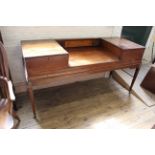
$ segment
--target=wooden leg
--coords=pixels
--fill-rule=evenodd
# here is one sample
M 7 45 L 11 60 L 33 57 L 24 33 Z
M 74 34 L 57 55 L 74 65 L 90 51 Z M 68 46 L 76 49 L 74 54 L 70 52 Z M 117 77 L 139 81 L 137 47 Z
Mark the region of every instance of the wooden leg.
M 154 57 L 153 64 L 155 63 L 155 59 Z
M 13 110 L 17 111 L 18 109 L 16 103 L 16 101 L 13 101 Z M 12 78 L 10 70 L 9 69 L 10 80 L 13 81 Z M 13 84 L 13 90 L 15 93 L 15 88 Z
M 13 127 L 13 129 L 15 129 L 19 126 L 20 122 L 20 119 L 16 112 L 13 110 L 12 114 L 13 118 L 14 118 L 18 121 L 17 122 Z
M 110 71 L 109 76 L 109 78 L 111 78 L 113 71 Z
M 14 101 L 13 104 L 13 110 L 17 111 L 18 109 L 16 103 L 16 101 Z
M 36 114 L 35 101 L 33 91 L 31 82 L 28 82 L 28 91 L 31 102 L 32 109 L 34 117 L 35 118 L 36 118 Z
M 129 88 L 129 93 L 131 93 L 132 89 L 133 86 L 139 72 L 140 68 L 139 66 L 138 68 L 136 68 L 133 78 L 133 79 Z

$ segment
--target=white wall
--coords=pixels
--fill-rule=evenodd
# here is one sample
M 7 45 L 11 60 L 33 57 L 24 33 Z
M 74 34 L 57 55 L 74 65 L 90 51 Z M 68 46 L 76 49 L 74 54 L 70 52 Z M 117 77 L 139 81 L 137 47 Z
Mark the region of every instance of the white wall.
M 8 57 L 14 84 L 17 86 L 22 83 L 26 81 L 25 80 L 22 63 L 22 53 L 20 43 L 21 40 L 40 39 L 45 39 L 52 38 L 50 39 L 69 38 L 77 38 L 98 37 L 107 37 L 120 36 L 122 27 L 120 26 L 41 26 L 29 27 L 19 26 L 21 27 L 6 26 L 2 27 L 3 26 L 0 27 L 4 42 L 5 46 L 7 50 Z M 153 27 L 153 28 L 147 43 L 146 48 L 143 59 L 150 63 L 151 60 L 151 56 L 152 44 L 155 37 L 155 27 Z
M 67 27 L 59 26 L 52 26 L 48 27 L 44 26 L 38 27 L 40 26 L 34 27 L 20 27 L 6 26 L 4 27 L 0 27 L 4 42 L 5 46 L 7 50 L 9 62 L 11 70 L 11 72 L 14 84 L 17 85 L 25 81 L 22 63 L 22 53 L 20 43 L 21 40 L 46 39 L 51 38 L 53 39 L 64 38 L 75 38 L 96 37 L 103 37 L 120 36 L 121 31 L 121 27 L 107 26 L 65 26 Z
M 153 41 L 155 41 L 155 26 L 154 26 L 151 31 L 150 35 L 147 42 L 146 47 L 144 54 L 143 59 L 147 61 L 145 62 L 151 62 L 151 57 L 152 49 Z

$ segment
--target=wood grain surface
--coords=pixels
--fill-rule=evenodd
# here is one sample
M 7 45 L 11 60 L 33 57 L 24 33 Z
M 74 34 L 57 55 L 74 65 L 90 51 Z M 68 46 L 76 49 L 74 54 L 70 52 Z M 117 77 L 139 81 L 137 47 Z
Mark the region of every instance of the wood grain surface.
M 141 62 L 143 54 L 145 48 L 139 45 L 125 39 L 119 38 L 110 38 L 106 39 L 94 38 L 92 39 L 74 39 L 58 40 L 56 41 L 50 40 L 32 41 L 22 42 L 23 55 L 24 61 L 25 59 L 25 64 L 24 64 L 28 74 L 28 83 L 31 83 L 31 87 L 38 86 L 44 84 L 50 83 L 50 80 L 60 79 L 60 77 L 74 79 L 75 76 L 91 75 L 93 74 L 100 73 L 104 71 L 110 71 L 118 69 L 126 68 L 130 67 L 139 69 Z M 33 89 L 29 87 L 30 91 L 30 95 L 31 101 L 34 101 Z M 135 74 L 130 89 L 131 90 L 135 80 L 138 74 Z M 32 106 L 34 115 L 35 115 L 35 104 L 36 103 L 32 102 Z
M 54 40 L 33 40 L 31 41 L 23 41 L 21 42 L 23 55 L 24 58 L 26 58 L 41 57 L 46 56 L 57 55 L 68 54 L 66 50 L 65 52 L 65 49 L 61 48 L 63 47 L 61 46 Z

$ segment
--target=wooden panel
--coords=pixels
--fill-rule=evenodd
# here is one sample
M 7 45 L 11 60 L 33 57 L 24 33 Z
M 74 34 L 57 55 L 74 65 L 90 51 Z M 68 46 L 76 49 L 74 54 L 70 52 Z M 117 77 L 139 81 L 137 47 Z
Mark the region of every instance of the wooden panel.
M 132 50 L 126 50 L 122 53 L 121 60 L 126 61 L 130 61 L 130 63 L 135 62 L 133 61 L 137 61 L 141 62 L 144 50 L 145 49 L 134 49 Z
M 82 47 L 95 46 L 99 46 L 100 43 L 100 39 L 76 39 L 78 40 L 74 39 L 76 40 L 65 40 L 63 44 L 63 45 L 65 48 L 72 47 Z
M 57 71 L 58 70 L 60 70 L 68 67 L 68 55 L 57 55 L 59 56 L 43 57 L 26 59 L 26 64 L 29 77 L 43 75 L 50 74 Z
M 52 78 L 50 77 L 40 79 L 33 81 L 32 82 L 33 86 L 34 84 L 34 89 L 38 89 L 51 87 L 63 85 L 76 82 L 89 80 L 92 79 L 99 78 L 103 77 L 101 78 L 105 77 L 106 73 L 105 72 L 101 72 L 99 73 L 85 74 L 81 73 L 70 76 L 71 75 L 65 76 L 60 76 L 56 77 L 58 76 Z
M 139 66 L 139 62 L 138 62 L 134 64 L 129 64 L 129 61 L 128 63 L 124 62 L 123 64 L 123 62 L 119 63 L 118 62 L 115 62 L 111 63 L 104 63 L 93 65 L 95 64 L 90 65 L 74 67 L 67 68 L 63 70 L 59 70 L 56 72 L 45 76 L 41 76 L 31 77 L 28 79 L 33 83 L 35 83 L 35 81 L 39 81 L 43 80 L 43 81 L 45 80 L 46 82 L 46 78 L 50 78 L 51 81 L 54 78 L 64 77 L 62 78 L 68 77 L 73 78 L 71 77 L 77 76 L 82 77 L 80 76 L 94 74 L 102 72 L 109 71 L 113 70 L 126 68 L 130 66 L 130 67 L 137 68 L 135 67 Z M 38 83 L 39 85 L 39 82 Z

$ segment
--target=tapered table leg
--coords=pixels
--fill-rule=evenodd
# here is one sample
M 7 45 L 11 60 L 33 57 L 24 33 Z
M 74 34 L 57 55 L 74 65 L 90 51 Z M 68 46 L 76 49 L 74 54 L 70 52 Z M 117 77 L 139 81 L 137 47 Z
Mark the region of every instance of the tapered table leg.
M 34 95 L 31 82 L 28 82 L 28 91 L 31 103 L 33 113 L 34 117 L 35 119 L 36 117 L 36 111 L 35 102 Z
M 111 78 L 113 71 L 110 71 L 109 76 L 109 78 Z
M 131 93 L 132 89 L 133 86 L 138 75 L 140 68 L 139 66 L 138 68 L 136 68 L 133 78 L 131 84 L 129 88 L 129 93 Z
M 15 129 L 19 126 L 20 122 L 20 119 L 16 112 L 13 110 L 12 114 L 13 118 L 14 118 L 18 121 L 16 122 L 18 123 L 14 124 L 13 129 Z

